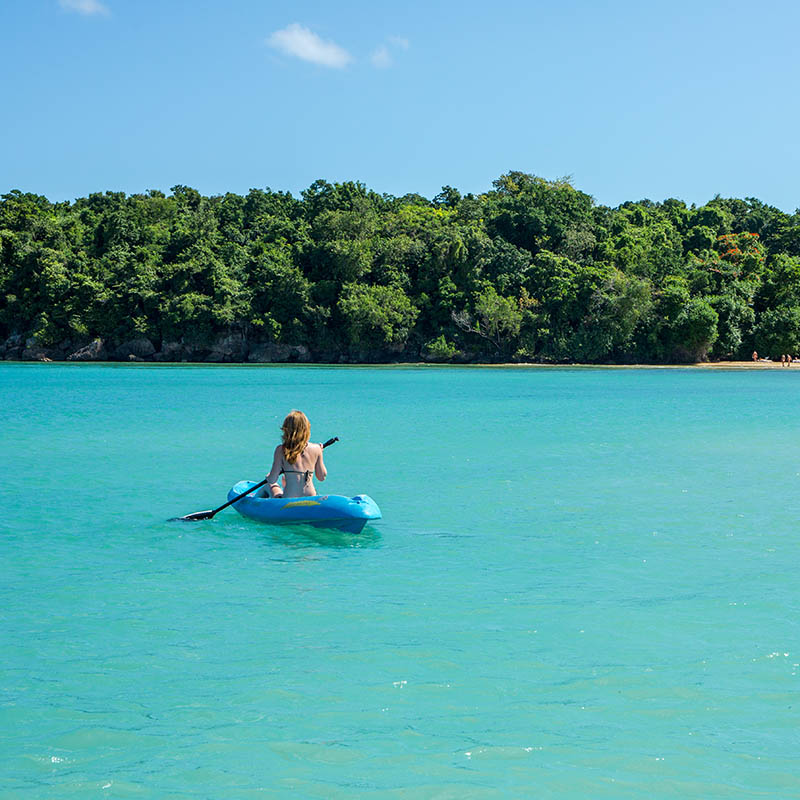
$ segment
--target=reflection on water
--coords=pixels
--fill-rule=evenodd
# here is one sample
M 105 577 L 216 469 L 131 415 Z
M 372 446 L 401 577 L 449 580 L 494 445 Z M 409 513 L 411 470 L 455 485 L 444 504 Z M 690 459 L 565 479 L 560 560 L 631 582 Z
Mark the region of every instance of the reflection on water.
M 250 528 L 256 527 L 260 535 L 272 542 L 296 549 L 305 549 L 311 547 L 316 547 L 337 549 L 358 548 L 375 548 L 380 546 L 382 542 L 381 535 L 377 528 L 369 524 L 358 534 L 353 534 L 329 529 L 319 528 L 309 525 L 283 525 L 279 526 L 255 523 Z
M 359 534 L 355 534 L 304 524 L 290 524 L 276 525 L 247 519 L 239 516 L 226 515 L 222 514 L 212 520 L 186 523 L 206 535 L 224 539 L 246 537 L 266 545 L 273 544 L 294 549 L 321 548 L 341 549 L 364 548 L 375 548 L 381 546 L 382 540 L 381 533 L 373 523 L 368 523 Z

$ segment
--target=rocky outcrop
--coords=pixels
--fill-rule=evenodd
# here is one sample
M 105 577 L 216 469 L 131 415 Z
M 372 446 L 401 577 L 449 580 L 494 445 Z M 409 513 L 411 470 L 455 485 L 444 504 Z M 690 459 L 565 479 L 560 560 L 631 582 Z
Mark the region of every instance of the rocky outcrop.
M 206 356 L 209 352 L 209 346 L 190 342 L 182 340 L 166 340 L 162 342 L 161 349 L 146 360 L 151 360 L 161 362 L 200 362 L 204 361 Z
M 207 354 L 203 360 L 207 362 L 227 363 L 247 361 L 249 347 L 246 337 L 240 333 L 233 333 L 229 335 L 215 339 L 211 345 Z
M 25 345 L 25 339 L 23 335 L 19 334 L 13 334 L 0 344 L 0 358 L 7 360 L 19 360 L 22 356 Z
M 186 359 L 186 352 L 182 342 L 176 341 L 163 341 L 160 350 L 153 355 L 153 360 L 161 362 L 179 362 Z
M 70 340 L 64 340 L 57 344 L 45 346 L 38 342 L 35 336 L 26 337 L 20 334 L 13 334 L 0 344 L 0 360 L 50 361 L 62 361 L 66 359 L 68 354 L 75 352 L 87 342 L 74 342 Z
M 29 337 L 25 342 L 25 346 L 21 353 L 21 359 L 28 361 L 51 361 L 50 353 L 50 349 L 39 344 L 35 337 Z
M 44 346 L 38 343 L 35 337 L 16 333 L 0 341 L 0 360 L 53 361 L 79 361 L 92 362 L 109 360 L 123 362 L 266 363 L 381 363 L 419 360 L 418 349 L 398 345 L 378 350 L 351 348 L 342 353 L 333 342 L 316 345 L 313 351 L 306 345 L 258 341 L 251 341 L 244 332 L 234 329 L 210 341 L 192 338 L 161 341 L 160 348 L 148 337 L 139 337 L 119 343 L 98 338 L 88 341 L 84 339 L 66 339 L 54 345 Z M 453 360 L 468 361 L 475 356 L 471 353 L 461 353 Z
M 129 360 L 147 360 L 156 353 L 156 349 L 150 339 L 144 337 L 140 337 L 123 343 L 114 350 L 111 354 L 111 359 L 124 361 Z
M 256 344 L 250 347 L 247 360 L 252 363 L 263 363 L 308 362 L 312 360 L 309 349 L 303 345 L 293 345 L 281 344 L 272 342 Z
M 67 356 L 67 361 L 102 361 L 107 360 L 107 354 L 103 340 L 98 338 Z
M 304 345 L 293 345 L 270 342 L 250 342 L 243 333 L 235 331 L 219 337 L 206 344 L 184 340 L 164 340 L 158 352 L 146 354 L 141 349 L 133 353 L 142 359 L 163 362 L 240 363 L 244 362 L 257 363 L 309 362 L 313 360 L 310 350 Z

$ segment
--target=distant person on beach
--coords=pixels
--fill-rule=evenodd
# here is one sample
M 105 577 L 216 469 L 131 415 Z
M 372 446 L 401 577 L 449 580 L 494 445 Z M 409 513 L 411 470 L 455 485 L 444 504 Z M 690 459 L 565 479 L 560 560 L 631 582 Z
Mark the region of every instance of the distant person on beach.
M 790 367 L 792 363 L 793 359 L 793 358 L 791 354 L 787 354 L 786 359 L 786 363 L 787 367 Z
M 294 409 L 284 420 L 282 426 L 282 443 L 275 448 L 272 467 L 266 478 L 270 496 L 291 498 L 316 495 L 312 475 L 322 482 L 327 478 L 327 472 L 323 459 L 323 448 L 321 444 L 309 443 L 310 424 L 306 415 Z M 279 483 L 280 475 L 284 475 L 283 488 Z
M 785 367 L 786 365 L 786 358 L 787 358 L 785 354 L 782 354 L 781 357 L 781 363 L 782 367 Z
M 757 351 L 754 350 L 752 354 L 752 360 L 755 362 L 759 361 L 758 360 L 758 355 Z

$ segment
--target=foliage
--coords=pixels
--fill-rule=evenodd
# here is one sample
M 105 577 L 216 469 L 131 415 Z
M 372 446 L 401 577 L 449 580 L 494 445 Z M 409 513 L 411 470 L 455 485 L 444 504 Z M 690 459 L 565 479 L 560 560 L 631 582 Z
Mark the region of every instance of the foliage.
M 462 331 L 477 335 L 494 347 L 493 355 L 501 357 L 514 349 L 514 345 L 521 329 L 522 313 L 514 299 L 498 295 L 494 287 L 488 284 L 474 299 L 474 314 L 470 314 L 466 309 L 458 313 L 453 312 L 453 320 Z
M 438 337 L 426 343 L 423 349 L 423 354 L 426 359 L 430 361 L 444 362 L 452 360 L 458 354 L 458 350 L 452 342 L 447 341 L 443 334 Z
M 343 320 L 343 326 L 351 344 L 361 348 L 368 348 L 376 344 L 380 347 L 393 346 L 404 346 L 418 313 L 418 311 L 400 287 L 373 286 L 351 283 L 344 286 L 337 306 Z
M 614 209 L 600 206 L 566 180 L 550 181 L 518 171 L 498 177 L 491 190 L 477 197 L 447 186 L 431 201 L 413 193 L 399 198 L 375 193 L 361 183 L 317 181 L 298 197 L 267 189 L 207 198 L 186 185 L 134 195 L 106 191 L 63 204 L 15 190 L 0 197 L 0 352 L 13 352 L 3 341 L 29 342 L 61 358 L 96 338 L 103 338 L 108 353 L 128 341 L 149 339 L 156 351 L 178 341 L 208 348 L 235 333 L 255 344 L 304 345 L 316 360 L 513 360 L 605 362 L 674 362 L 711 358 L 747 358 L 753 349 L 771 357 L 800 350 L 800 212 L 788 215 L 755 199 L 715 198 L 702 207 L 688 206 L 679 200 L 628 202 Z

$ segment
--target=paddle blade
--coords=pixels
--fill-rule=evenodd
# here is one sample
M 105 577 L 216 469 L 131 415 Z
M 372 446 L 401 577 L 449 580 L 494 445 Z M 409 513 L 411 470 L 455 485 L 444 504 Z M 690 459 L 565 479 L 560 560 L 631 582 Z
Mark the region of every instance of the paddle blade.
M 174 520 L 181 521 L 199 521 L 213 518 L 213 517 L 216 512 L 211 510 L 205 510 L 207 511 L 196 512 L 180 517 L 173 518 Z

